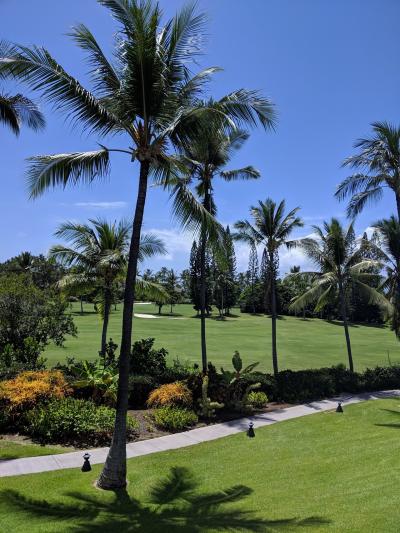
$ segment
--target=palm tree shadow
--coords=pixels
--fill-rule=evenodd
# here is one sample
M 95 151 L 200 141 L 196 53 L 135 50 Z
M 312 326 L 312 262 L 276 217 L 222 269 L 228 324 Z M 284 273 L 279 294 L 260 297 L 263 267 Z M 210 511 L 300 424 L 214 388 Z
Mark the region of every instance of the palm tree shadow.
M 376 423 L 375 426 L 382 427 L 384 427 L 396 429 L 400 429 L 400 422 L 396 423 Z M 393 409 L 389 409 L 385 408 L 387 409 L 381 409 L 381 411 L 385 411 L 386 412 L 397 416 L 398 418 L 400 415 L 400 411 L 397 411 Z
M 0 495 L 0 503 L 13 511 L 26 514 L 28 519 L 38 518 L 52 522 L 68 522 L 68 531 L 83 533 L 135 532 L 170 533 L 198 533 L 210 530 L 217 531 L 266 532 L 280 529 L 289 531 L 299 527 L 306 528 L 317 527 L 330 522 L 318 517 L 311 517 L 301 520 L 294 518 L 288 518 L 277 520 L 267 520 L 257 517 L 253 511 L 237 508 L 234 504 L 241 501 L 252 493 L 251 489 L 243 485 L 234 486 L 227 489 L 207 493 L 199 492 L 199 484 L 187 468 L 173 467 L 165 478 L 156 483 L 151 489 L 147 501 L 142 502 L 130 496 L 126 490 L 114 491 L 115 497 L 112 502 L 101 499 L 98 495 L 73 492 L 64 494 L 72 501 L 68 503 L 56 503 L 24 496 L 17 491 L 5 490 Z

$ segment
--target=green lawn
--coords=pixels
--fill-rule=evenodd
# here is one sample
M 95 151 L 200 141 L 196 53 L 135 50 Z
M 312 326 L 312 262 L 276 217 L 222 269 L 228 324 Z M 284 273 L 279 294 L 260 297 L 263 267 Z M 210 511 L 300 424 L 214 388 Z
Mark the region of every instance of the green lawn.
M 71 450 L 65 447 L 57 446 L 51 447 L 22 442 L 18 441 L 18 442 L 6 439 L 0 438 L 0 460 L 6 460 L 15 459 L 23 457 L 41 456 L 45 455 L 63 453 Z
M 371 401 L 346 407 L 343 415 L 332 412 L 316 414 L 256 430 L 256 437 L 250 440 L 244 433 L 192 447 L 129 460 L 129 483 L 127 492 L 107 493 L 96 490 L 92 485 L 101 467 L 96 466 L 91 473 L 82 473 L 79 469 L 0 479 L 0 531 L 20 532 L 105 532 L 184 533 L 222 531 L 250 531 L 383 532 L 399 532 L 400 512 L 398 500 L 400 417 L 399 399 Z
M 305 320 L 293 317 L 282 317 L 278 323 L 278 344 L 280 368 L 300 369 L 304 368 L 328 366 L 347 362 L 344 334 L 341 324 L 315 319 Z M 233 351 L 238 349 L 246 363 L 260 361 L 260 369 L 271 370 L 271 355 L 270 340 L 271 325 L 269 317 L 244 314 L 235 309 L 235 316 L 222 321 L 211 318 L 207 320 L 207 338 L 209 359 L 218 367 L 222 365 L 229 366 Z M 200 363 L 200 321 L 195 317 L 191 305 L 177 305 L 173 320 L 166 315 L 158 319 L 135 318 L 134 323 L 134 338 L 155 337 L 157 346 L 163 346 L 169 351 L 170 359 L 178 357 L 182 360 L 188 359 Z M 388 364 L 388 354 L 392 362 L 400 362 L 400 345 L 391 331 L 385 327 L 354 325 L 350 328 L 356 369 Z M 93 312 L 93 306 L 86 305 L 83 317 L 78 312 L 78 306 L 74 307 L 74 318 L 79 331 L 78 337 L 68 339 L 64 348 L 49 346 L 45 354 L 50 364 L 65 360 L 65 356 L 74 356 L 79 359 L 91 359 L 96 357 L 99 349 L 101 323 L 98 315 Z M 118 344 L 120 339 L 121 305 L 111 314 L 109 333 Z M 157 314 L 156 306 L 136 304 L 135 311 L 140 314 Z

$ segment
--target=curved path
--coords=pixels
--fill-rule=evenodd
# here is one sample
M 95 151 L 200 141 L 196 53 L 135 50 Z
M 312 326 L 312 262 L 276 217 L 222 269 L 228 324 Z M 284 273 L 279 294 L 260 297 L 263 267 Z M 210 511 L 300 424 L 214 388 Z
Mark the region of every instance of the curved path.
M 254 428 L 265 426 L 278 422 L 329 410 L 335 409 L 338 401 L 342 402 L 343 406 L 368 400 L 385 398 L 400 397 L 400 389 L 354 395 L 343 395 L 330 399 L 308 403 L 292 407 L 279 409 L 227 422 L 194 429 L 184 432 L 131 443 L 127 444 L 127 457 L 131 458 L 193 445 L 246 431 L 251 420 L 254 424 Z M 60 454 L 0 461 L 0 477 L 36 473 L 78 467 L 83 465 L 82 451 Z M 107 455 L 108 447 L 90 450 L 92 464 L 104 463 Z

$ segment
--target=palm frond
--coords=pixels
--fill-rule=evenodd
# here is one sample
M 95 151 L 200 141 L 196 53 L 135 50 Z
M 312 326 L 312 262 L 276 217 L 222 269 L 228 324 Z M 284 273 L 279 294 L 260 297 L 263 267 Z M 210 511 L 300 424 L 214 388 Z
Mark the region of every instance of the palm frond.
M 261 176 L 260 172 L 251 166 L 247 166 L 242 168 L 233 170 L 223 171 L 220 172 L 220 176 L 226 181 L 231 182 L 229 181 L 244 180 L 257 179 Z
M 30 165 L 27 173 L 28 181 L 28 187 L 31 198 L 35 198 L 44 193 L 47 189 L 58 186 L 66 187 L 68 184 L 75 185 L 79 183 L 90 183 L 96 178 L 103 178 L 109 175 L 110 170 L 109 163 L 109 152 L 105 149 L 95 151 L 39 156 L 35 156 L 28 159 Z

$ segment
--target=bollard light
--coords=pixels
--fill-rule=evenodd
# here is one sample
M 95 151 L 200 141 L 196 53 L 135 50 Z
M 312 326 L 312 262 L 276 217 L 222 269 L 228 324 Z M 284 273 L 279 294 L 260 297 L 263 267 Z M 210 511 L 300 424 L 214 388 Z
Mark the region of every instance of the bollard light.
M 343 413 L 342 402 L 338 402 L 338 407 L 337 405 L 336 412 L 339 413 Z
M 254 426 L 255 425 L 251 422 L 250 421 L 249 426 L 247 433 L 247 436 L 251 438 L 255 437 Z
M 89 460 L 90 458 L 90 454 L 87 452 L 83 455 L 84 461 L 83 465 L 81 469 L 82 472 L 86 472 L 91 471 L 91 465 Z

